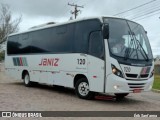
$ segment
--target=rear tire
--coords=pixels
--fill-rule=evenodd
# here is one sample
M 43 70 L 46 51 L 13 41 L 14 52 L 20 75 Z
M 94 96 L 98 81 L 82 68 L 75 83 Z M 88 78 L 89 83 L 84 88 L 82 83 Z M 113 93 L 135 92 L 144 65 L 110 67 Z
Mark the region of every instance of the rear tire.
M 30 77 L 28 73 L 26 73 L 24 77 L 24 84 L 26 87 L 30 87 L 32 84 L 31 80 L 30 82 Z
M 91 92 L 89 89 L 89 84 L 86 78 L 82 78 L 80 79 L 76 82 L 75 89 L 76 94 L 79 98 L 84 99 L 89 99 L 87 100 L 92 99 L 93 99 L 95 94 L 93 93 L 95 92 Z

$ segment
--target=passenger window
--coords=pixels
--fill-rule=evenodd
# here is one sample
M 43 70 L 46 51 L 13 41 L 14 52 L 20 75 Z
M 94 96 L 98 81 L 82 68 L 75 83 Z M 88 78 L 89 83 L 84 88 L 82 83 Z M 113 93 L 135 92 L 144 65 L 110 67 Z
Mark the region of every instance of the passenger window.
M 56 28 L 56 33 L 59 34 L 65 34 L 67 31 L 67 25 L 64 25 Z
M 22 40 L 28 40 L 29 38 L 29 34 L 22 34 Z
M 17 41 L 19 40 L 19 36 L 17 35 L 13 35 L 15 36 L 11 36 L 8 38 L 7 49 L 7 54 L 16 54 L 18 52 L 18 48 L 20 45 L 20 43 L 19 45 Z
M 96 31 L 101 30 L 101 25 L 100 21 L 95 19 L 96 20 L 88 20 L 75 23 L 74 22 L 75 26 L 75 31 L 74 44 L 73 48 L 75 53 L 86 53 L 86 54 L 88 53 L 89 39 L 90 34 L 92 31 Z
M 92 32 L 90 36 L 89 50 L 89 54 L 99 58 L 104 59 L 104 49 L 103 40 L 102 33 L 99 31 L 95 31 L 97 32 Z

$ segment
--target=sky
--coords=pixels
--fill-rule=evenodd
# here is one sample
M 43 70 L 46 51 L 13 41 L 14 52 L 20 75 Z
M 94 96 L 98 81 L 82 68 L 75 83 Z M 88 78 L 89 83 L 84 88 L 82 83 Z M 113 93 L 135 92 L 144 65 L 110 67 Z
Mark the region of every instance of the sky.
M 22 15 L 22 21 L 20 24 L 20 31 L 24 31 L 30 28 L 31 27 L 41 24 L 49 22 L 63 22 L 68 21 L 71 16 L 71 11 L 75 10 L 74 9 L 74 8 L 68 5 L 68 3 L 81 5 L 85 7 L 83 8 L 79 8 L 81 11 L 78 16 L 78 18 L 80 18 L 92 16 L 99 16 L 103 15 L 108 16 L 112 16 L 118 13 L 131 9 L 131 10 L 122 14 L 118 15 L 118 17 L 126 18 L 134 21 L 140 24 L 144 27 L 147 32 L 148 37 L 150 41 L 153 53 L 154 56 L 159 55 L 160 55 L 160 0 L 0 0 L 0 3 L 7 4 L 10 6 L 10 10 L 12 11 L 13 19 L 17 18 L 18 16 Z M 132 9 L 138 6 L 143 5 L 141 4 L 146 4 L 142 6 L 135 9 Z

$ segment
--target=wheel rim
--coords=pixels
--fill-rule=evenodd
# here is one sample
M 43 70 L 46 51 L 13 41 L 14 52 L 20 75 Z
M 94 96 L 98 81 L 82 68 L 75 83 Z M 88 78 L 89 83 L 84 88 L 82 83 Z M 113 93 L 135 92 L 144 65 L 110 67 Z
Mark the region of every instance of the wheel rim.
M 29 84 L 30 79 L 29 76 L 30 75 L 25 75 L 24 81 L 26 85 Z
M 88 83 L 84 82 L 81 82 L 78 87 L 79 94 L 83 96 L 87 96 L 89 92 L 89 87 Z

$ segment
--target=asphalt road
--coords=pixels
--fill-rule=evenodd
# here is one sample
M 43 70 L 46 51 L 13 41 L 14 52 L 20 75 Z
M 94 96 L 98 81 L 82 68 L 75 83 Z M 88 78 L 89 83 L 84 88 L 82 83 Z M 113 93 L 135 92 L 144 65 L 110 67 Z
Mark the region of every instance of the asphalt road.
M 0 74 L 0 111 L 160 111 L 160 93 L 149 92 L 133 94 L 129 94 L 126 98 L 121 101 L 109 100 L 84 100 L 80 99 L 75 95 L 74 90 L 69 89 L 65 88 L 62 89 L 56 88 L 52 86 L 38 85 L 33 86 L 35 87 L 26 87 L 24 86 L 22 81 L 18 80 L 14 80 L 5 75 L 3 69 L 1 69 Z M 92 119 L 96 120 L 101 119 L 109 119 L 107 118 L 86 118 L 88 119 Z M 66 118 L 73 120 L 74 118 Z M 65 118 L 57 118 L 60 119 L 67 119 Z M 129 118 L 122 118 L 125 119 L 131 119 Z M 77 119 L 83 119 L 81 118 L 75 118 Z M 116 119 L 118 120 L 118 118 L 114 118 Z M 49 118 L 44 118 L 47 119 Z M 149 120 L 151 119 L 150 117 Z

